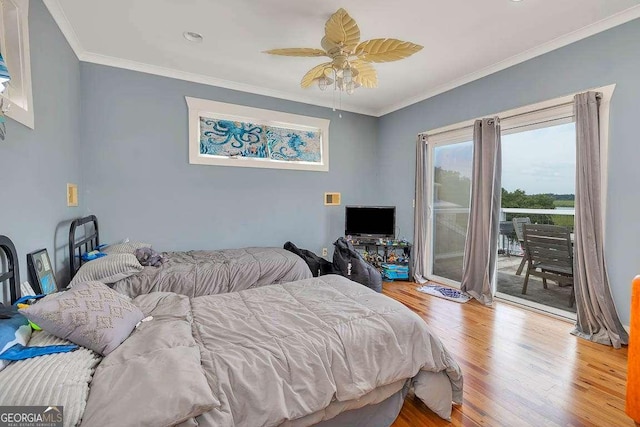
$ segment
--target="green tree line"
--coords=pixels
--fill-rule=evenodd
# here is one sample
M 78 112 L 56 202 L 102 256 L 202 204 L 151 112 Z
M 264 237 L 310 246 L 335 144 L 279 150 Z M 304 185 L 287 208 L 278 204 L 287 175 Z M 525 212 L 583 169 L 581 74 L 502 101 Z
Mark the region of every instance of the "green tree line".
M 434 180 L 436 184 L 436 200 L 444 201 L 455 204 L 461 207 L 470 207 L 471 179 L 457 172 L 436 167 L 434 173 Z M 502 208 L 542 209 L 554 209 L 561 206 L 566 207 L 572 207 L 576 196 L 572 194 L 526 194 L 525 190 L 517 189 L 511 192 L 502 187 Z M 554 224 L 573 228 L 574 216 L 550 215 L 507 214 L 506 220 L 510 220 L 514 217 L 528 216 L 534 223 Z

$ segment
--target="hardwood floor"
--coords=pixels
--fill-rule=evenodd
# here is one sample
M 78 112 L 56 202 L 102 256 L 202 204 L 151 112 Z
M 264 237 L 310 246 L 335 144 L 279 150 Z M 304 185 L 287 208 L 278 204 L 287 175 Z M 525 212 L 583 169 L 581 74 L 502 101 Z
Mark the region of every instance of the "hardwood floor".
M 624 413 L 627 354 L 627 348 L 619 350 L 580 339 L 570 334 L 572 324 L 529 311 L 504 303 L 495 303 L 493 307 L 486 307 L 473 300 L 465 305 L 417 292 L 415 283 L 395 282 L 384 284 L 383 293 L 403 303 L 423 317 L 441 339 L 462 368 L 464 376 L 464 405 L 454 408 L 451 424 L 439 418 L 415 397 L 408 396 L 394 427 L 443 426 L 596 426 L 634 426 L 634 422 Z

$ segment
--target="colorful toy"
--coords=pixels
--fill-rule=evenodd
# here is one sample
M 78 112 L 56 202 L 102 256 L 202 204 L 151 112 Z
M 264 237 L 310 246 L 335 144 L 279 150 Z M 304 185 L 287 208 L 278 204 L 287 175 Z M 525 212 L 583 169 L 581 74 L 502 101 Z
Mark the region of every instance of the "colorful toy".
M 89 261 L 106 256 L 108 254 L 103 253 L 98 250 L 92 250 L 94 251 L 87 252 L 82 254 L 81 259 L 84 261 Z
M 37 325 L 29 320 L 29 323 L 32 329 L 37 331 L 41 331 L 41 328 Z M 17 305 L 18 309 L 25 309 L 29 307 L 29 304 L 19 303 L 15 305 Z

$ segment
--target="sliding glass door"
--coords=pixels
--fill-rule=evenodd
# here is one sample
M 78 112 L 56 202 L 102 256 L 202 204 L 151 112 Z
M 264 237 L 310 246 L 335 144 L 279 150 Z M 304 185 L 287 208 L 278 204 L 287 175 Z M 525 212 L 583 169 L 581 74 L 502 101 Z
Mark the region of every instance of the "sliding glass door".
M 498 291 L 502 290 L 499 282 L 505 278 L 503 268 L 506 261 L 513 270 L 513 293 L 522 296 L 522 241 L 516 235 L 512 220 L 516 218 L 516 222 L 547 223 L 564 226 L 571 230 L 573 225 L 573 205 L 575 189 L 575 130 L 572 99 L 553 105 L 544 105 L 523 114 L 520 110 L 505 113 L 501 121 L 502 139 L 502 197 L 501 228 L 498 269 Z M 426 173 L 427 203 L 428 211 L 426 257 L 428 261 L 427 279 L 458 287 L 462 278 L 464 251 L 470 210 L 473 158 L 473 121 L 431 131 L 428 137 L 428 165 Z
M 574 229 L 574 216 L 576 164 L 576 126 L 571 116 L 563 120 L 538 124 L 532 129 L 517 129 L 512 132 L 502 132 L 502 188 L 501 231 L 498 247 L 497 270 L 497 296 L 501 298 L 567 317 L 576 312 L 575 304 L 568 305 L 572 298 L 572 287 L 550 281 L 546 285 L 540 277 L 531 276 L 527 281 L 526 294 L 524 284 L 528 266 L 522 224 L 545 224 L 563 227 L 573 235 Z M 543 256 L 556 249 L 551 244 L 546 252 L 542 251 Z
M 429 277 L 443 283 L 458 286 L 462 276 L 463 258 L 469 215 L 473 146 L 471 141 L 463 142 L 439 142 L 429 144 L 429 182 L 427 187 L 429 191 L 429 220 L 428 229 L 430 245 L 429 257 L 430 263 Z

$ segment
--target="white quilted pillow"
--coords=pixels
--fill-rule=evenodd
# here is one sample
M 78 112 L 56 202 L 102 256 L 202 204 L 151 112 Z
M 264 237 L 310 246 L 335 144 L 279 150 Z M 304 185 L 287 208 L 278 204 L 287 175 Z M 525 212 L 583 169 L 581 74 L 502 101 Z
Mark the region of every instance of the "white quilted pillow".
M 99 355 L 88 349 L 81 347 L 74 352 L 46 355 L 10 363 L 0 374 L 0 402 L 6 406 L 22 406 L 26 405 L 43 406 L 64 406 L 64 427 L 70 427 L 78 425 L 84 412 L 89 392 L 89 385 L 96 367 L 101 359 Z M 34 333 L 29 346 L 63 345 L 71 343 L 42 331 Z

